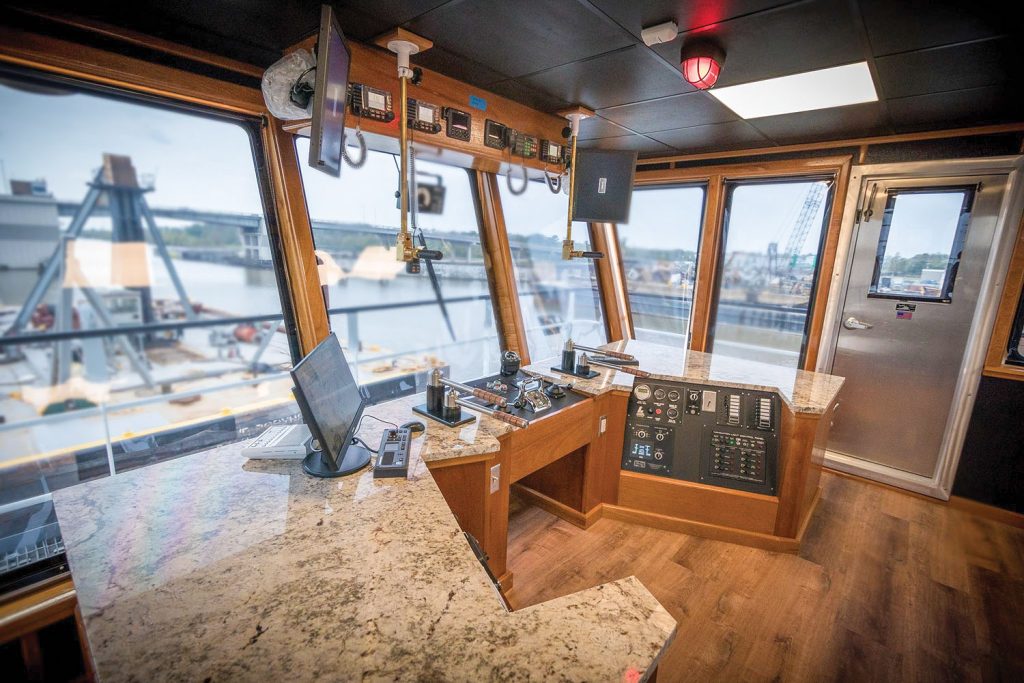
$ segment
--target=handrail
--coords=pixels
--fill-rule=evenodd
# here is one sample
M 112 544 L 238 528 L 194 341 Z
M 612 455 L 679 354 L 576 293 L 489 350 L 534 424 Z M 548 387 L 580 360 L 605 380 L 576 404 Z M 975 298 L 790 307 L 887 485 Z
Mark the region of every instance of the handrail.
M 283 319 L 282 313 L 231 317 L 162 323 L 60 332 L 0 336 L 0 347 L 120 335 L 146 334 L 164 331 L 173 331 L 186 329 L 216 327 L 235 324 L 278 321 Z M 328 315 L 358 313 L 437 305 L 437 299 L 424 299 L 407 301 L 332 308 L 327 311 Z M 491 298 L 491 294 L 479 294 L 445 298 L 444 303 L 458 303 L 487 300 Z M 520 296 L 530 296 L 539 292 L 535 291 L 520 292 Z M 589 290 L 593 288 L 566 288 L 574 290 Z

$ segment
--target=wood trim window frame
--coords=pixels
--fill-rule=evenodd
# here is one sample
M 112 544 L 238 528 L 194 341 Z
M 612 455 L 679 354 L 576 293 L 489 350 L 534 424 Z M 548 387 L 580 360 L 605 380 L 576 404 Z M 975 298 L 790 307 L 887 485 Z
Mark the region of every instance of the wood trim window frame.
M 825 310 L 831 285 L 831 274 L 836 257 L 852 159 L 849 155 L 765 162 L 661 169 L 636 172 L 635 187 L 700 183 L 706 184 L 704 219 L 702 226 L 691 320 L 690 348 L 697 351 L 708 351 L 710 343 L 710 317 L 714 306 L 723 245 L 726 192 L 726 182 L 759 179 L 791 179 L 807 176 L 831 175 L 834 179 L 833 193 L 822 244 L 813 296 L 809 304 L 812 318 L 807 328 L 806 348 L 802 369 L 813 370 L 817 361 L 825 317 Z
M 1014 324 L 1017 324 L 1017 313 L 1024 299 L 1024 216 L 1018 224 L 1017 236 L 1006 275 L 986 356 L 982 374 L 986 376 L 1019 381 L 1024 381 L 1024 366 L 1010 364 L 1006 363 L 1008 352 L 1008 344 L 1012 334 Z
M 319 292 L 319 279 L 316 275 L 315 257 L 310 248 L 312 238 L 303 194 L 299 172 L 293 148 L 283 143 L 280 123 L 268 113 L 259 90 L 49 36 L 0 26 L 0 64 L 53 76 L 64 77 L 85 83 L 113 88 L 126 93 L 147 96 L 170 103 L 192 105 L 212 111 L 262 119 L 257 173 L 264 171 L 269 177 L 269 188 L 261 180 L 262 189 L 269 189 L 270 196 L 264 198 L 264 204 L 275 212 L 267 227 L 277 224 L 277 233 L 270 238 L 279 242 L 286 290 L 280 293 L 288 300 L 282 302 L 287 326 L 297 334 L 299 351 L 306 354 L 327 334 L 325 310 Z M 290 311 L 294 312 L 293 320 L 287 320 Z

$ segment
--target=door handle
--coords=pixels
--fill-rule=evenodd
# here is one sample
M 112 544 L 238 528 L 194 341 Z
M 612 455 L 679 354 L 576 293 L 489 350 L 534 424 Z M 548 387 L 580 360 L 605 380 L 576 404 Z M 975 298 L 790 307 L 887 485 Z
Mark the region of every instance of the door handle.
M 871 329 L 874 325 L 857 320 L 854 316 L 850 316 L 843 321 L 844 328 L 851 330 L 862 330 Z

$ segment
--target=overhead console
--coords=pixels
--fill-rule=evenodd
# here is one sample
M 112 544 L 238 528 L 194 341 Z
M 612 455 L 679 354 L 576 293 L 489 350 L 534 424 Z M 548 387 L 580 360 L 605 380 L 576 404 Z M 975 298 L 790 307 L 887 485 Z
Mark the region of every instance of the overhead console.
M 774 393 L 661 380 L 638 382 L 634 387 L 628 402 L 625 435 L 621 465 L 624 470 L 773 496 L 777 493 L 779 398 Z
M 530 178 L 542 178 L 544 170 L 561 174 L 566 158 L 565 119 L 543 112 L 428 69 L 416 67 L 407 95 L 407 121 L 414 134 L 414 144 L 441 149 L 445 163 L 500 172 L 511 167 L 528 169 Z M 392 152 L 402 109 L 394 55 L 349 40 L 351 68 L 347 97 L 349 108 L 345 124 L 350 131 L 359 127 L 370 148 Z M 301 135 L 308 134 L 310 121 L 300 119 L 284 123 L 284 129 Z M 388 41 L 394 38 L 417 39 L 405 31 L 399 30 L 378 38 L 375 43 L 386 50 Z M 314 38 L 297 46 L 312 49 Z

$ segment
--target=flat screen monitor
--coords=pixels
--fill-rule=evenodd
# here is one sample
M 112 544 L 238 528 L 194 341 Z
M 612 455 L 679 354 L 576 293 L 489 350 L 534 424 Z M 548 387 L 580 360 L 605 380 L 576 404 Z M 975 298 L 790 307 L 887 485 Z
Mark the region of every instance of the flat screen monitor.
M 574 221 L 628 223 L 637 157 L 637 152 L 610 150 L 587 149 L 578 151 L 575 170 L 575 198 L 573 210 Z
M 332 7 L 323 4 L 321 12 L 321 23 L 318 37 L 309 156 L 309 165 L 335 177 L 340 175 L 343 148 L 344 126 L 347 98 L 350 61 L 350 52 Z
M 309 455 L 304 463 L 305 471 L 318 476 L 338 476 L 356 471 L 368 462 L 369 456 L 365 449 L 353 444 L 352 440 L 363 410 L 363 397 L 335 335 L 331 334 L 293 368 L 291 374 L 295 384 L 295 395 L 304 419 L 319 447 L 319 451 Z

